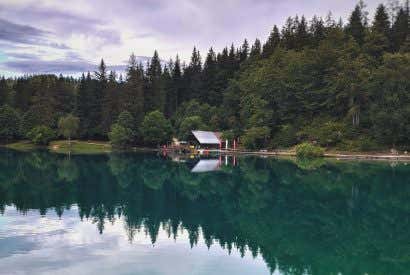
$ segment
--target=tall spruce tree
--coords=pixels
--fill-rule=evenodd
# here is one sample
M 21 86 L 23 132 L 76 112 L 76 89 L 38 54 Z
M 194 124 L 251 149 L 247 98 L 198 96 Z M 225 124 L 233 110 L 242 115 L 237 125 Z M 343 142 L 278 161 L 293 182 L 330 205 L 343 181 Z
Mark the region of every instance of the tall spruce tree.
M 214 105 L 219 105 L 221 95 L 220 94 L 221 91 L 217 85 L 217 76 L 218 70 L 215 51 L 211 47 L 205 61 L 202 76 L 202 81 L 203 87 L 199 98 L 200 102 L 207 103 Z
M 107 136 L 111 126 L 113 124 L 120 112 L 119 103 L 119 94 L 118 96 L 119 88 L 119 84 L 117 81 L 116 71 L 111 71 L 108 77 L 107 85 L 104 91 L 104 95 L 102 103 L 102 122 L 101 127 L 103 135 Z
M 186 87 L 186 89 L 183 96 L 183 100 L 188 100 L 198 98 L 201 92 L 202 83 L 201 82 L 202 61 L 201 60 L 200 52 L 194 47 L 189 65 L 185 68 L 184 73 L 184 80 Z
M 245 61 L 248 57 L 249 53 L 249 44 L 247 40 L 248 39 L 245 39 L 240 49 L 239 60 L 241 62 Z
M 8 103 L 9 99 L 9 95 L 10 93 L 8 85 L 6 80 L 3 75 L 3 77 L 0 78 L 0 106 L 2 106 Z
M 393 51 L 398 51 L 406 40 L 408 35 L 409 35 L 409 25 L 410 15 L 408 9 L 402 8 L 400 8 L 398 12 L 395 20 L 392 27 L 392 47 Z
M 152 58 L 150 64 L 147 69 L 147 90 L 145 94 L 145 112 L 156 110 L 163 112 L 165 97 L 163 86 L 161 75 L 162 75 L 162 69 L 161 62 L 158 55 L 158 52 L 155 50 Z
M 126 75 L 126 82 L 122 91 L 120 95 L 120 107 L 121 111 L 128 111 L 132 116 L 135 120 L 137 126 L 142 122 L 144 115 L 144 104 L 145 100 L 144 91 L 144 74 L 142 64 L 138 64 L 136 57 L 133 52 L 129 59 Z
M 363 5 L 359 4 L 357 4 L 349 19 L 349 22 L 346 28 L 346 32 L 353 37 L 358 44 L 361 45 L 364 43 L 365 33 L 366 28 L 365 25 L 365 18 L 364 14 Z
M 256 39 L 254 43 L 251 48 L 250 54 L 250 58 L 253 59 L 258 59 L 261 55 L 261 43 L 259 39 Z
M 281 40 L 279 30 L 275 24 L 272 30 L 268 39 L 264 45 L 263 44 L 262 57 L 264 58 L 269 57 L 279 45 Z

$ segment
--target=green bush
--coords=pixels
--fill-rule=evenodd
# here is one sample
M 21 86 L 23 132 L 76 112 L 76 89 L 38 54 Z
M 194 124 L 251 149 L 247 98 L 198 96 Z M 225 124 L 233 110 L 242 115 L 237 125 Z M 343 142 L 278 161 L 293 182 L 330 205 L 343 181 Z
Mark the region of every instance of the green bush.
M 322 157 L 324 154 L 324 150 L 322 147 L 318 146 L 308 143 L 304 142 L 306 143 L 302 143 L 296 146 L 296 153 L 297 157 L 304 158 L 309 158 Z
M 27 137 L 35 144 L 40 145 L 48 145 L 50 141 L 51 141 L 56 138 L 56 133 L 50 128 L 46 126 L 36 126 L 31 130 L 27 133 Z
M 141 132 L 145 145 L 157 145 L 164 144 L 170 141 L 172 137 L 172 127 L 169 121 L 164 116 L 162 112 L 158 111 L 152 111 L 145 116 L 143 122 L 141 126 Z
M 269 138 L 270 134 L 270 129 L 267 127 L 253 127 L 247 130 L 246 130 L 244 134 L 241 139 L 244 146 L 248 149 L 257 149 L 266 148 L 267 139 Z
M 111 130 L 108 134 L 109 139 L 112 145 L 118 147 L 123 147 L 132 141 L 132 135 L 131 130 L 128 129 L 124 127 L 117 123 L 116 123 L 111 126 Z

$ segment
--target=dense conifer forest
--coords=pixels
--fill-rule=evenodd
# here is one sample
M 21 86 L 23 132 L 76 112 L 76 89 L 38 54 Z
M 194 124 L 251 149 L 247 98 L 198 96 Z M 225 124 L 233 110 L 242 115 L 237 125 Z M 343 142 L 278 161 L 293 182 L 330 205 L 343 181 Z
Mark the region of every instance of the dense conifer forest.
M 0 80 L 0 140 L 4 143 L 16 140 L 43 136 L 58 138 L 58 121 L 69 114 L 78 118 L 79 125 L 76 137 L 82 139 L 110 140 L 117 145 L 156 145 L 168 142 L 173 135 L 184 139 L 191 129 L 208 129 L 222 132 L 226 138 L 238 138 L 246 148 L 287 148 L 303 141 L 313 141 L 322 146 L 348 150 L 374 150 L 393 147 L 404 149 L 410 148 L 410 41 L 409 24 L 410 18 L 409 1 L 392 7 L 380 4 L 373 18 L 368 18 L 365 3 L 359 2 L 345 23 L 332 17 L 331 12 L 324 18 L 315 16 L 309 20 L 303 16 L 289 17 L 281 29 L 274 25 L 268 39 L 263 43 L 258 39 L 252 42 L 245 39 L 242 45 L 231 45 L 218 52 L 211 48 L 204 58 L 195 47 L 190 61 L 186 64 L 177 57 L 164 65 L 157 50 L 148 64 L 138 63 L 134 54 L 130 56 L 126 75 L 118 75 L 113 71 L 108 71 L 102 59 L 98 71 L 85 73 L 79 78 L 50 75 L 34 75 Z

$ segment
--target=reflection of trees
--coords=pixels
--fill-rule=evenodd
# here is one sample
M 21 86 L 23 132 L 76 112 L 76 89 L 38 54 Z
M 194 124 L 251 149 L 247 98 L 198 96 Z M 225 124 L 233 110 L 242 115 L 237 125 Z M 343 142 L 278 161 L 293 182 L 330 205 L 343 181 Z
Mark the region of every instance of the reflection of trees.
M 63 156 L 53 155 L 39 152 L 34 154 L 0 153 L 0 212 L 5 205 L 14 204 L 22 212 L 37 208 L 43 214 L 52 207 L 60 216 L 72 204 L 78 204 L 80 218 L 91 219 L 102 234 L 106 222 L 113 222 L 123 215 L 129 240 L 133 240 L 136 232 L 144 232 L 154 244 L 161 227 L 172 237 L 176 239 L 180 228 L 187 230 L 191 245 L 195 245 L 201 235 L 209 247 L 216 242 L 229 251 L 236 248 L 243 254 L 247 249 L 254 255 L 261 254 L 272 271 L 278 269 L 285 274 L 365 274 L 403 274 L 409 269 L 410 249 L 408 245 L 409 241 L 410 185 L 409 168 L 399 165 L 393 168 L 385 164 L 348 163 L 322 163 L 314 169 L 301 169 L 291 162 L 256 158 L 242 159 L 240 167 L 226 168 L 223 172 L 192 174 L 187 167 L 149 155 L 122 154 L 106 156 L 74 157 L 67 163 Z

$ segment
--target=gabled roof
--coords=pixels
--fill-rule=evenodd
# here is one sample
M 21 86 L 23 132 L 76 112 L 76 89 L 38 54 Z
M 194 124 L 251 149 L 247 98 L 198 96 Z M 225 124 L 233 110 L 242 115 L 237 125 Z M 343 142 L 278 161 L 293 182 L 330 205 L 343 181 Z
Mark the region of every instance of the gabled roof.
M 196 131 L 192 131 L 192 133 L 196 139 L 197 139 L 200 144 L 220 144 L 220 141 L 216 134 L 216 133 L 208 131 L 202 131 L 194 130 Z

